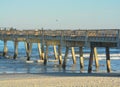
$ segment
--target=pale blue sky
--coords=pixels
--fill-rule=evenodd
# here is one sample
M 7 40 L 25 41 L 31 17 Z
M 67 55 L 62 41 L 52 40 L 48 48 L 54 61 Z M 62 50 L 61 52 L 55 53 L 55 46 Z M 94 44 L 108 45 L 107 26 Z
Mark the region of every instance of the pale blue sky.
M 82 29 L 88 29 L 95 28 L 93 29 L 108 28 L 120 28 L 120 0 L 0 0 L 0 27 L 13 27 L 21 29 L 33 29 L 38 28 L 55 29 L 77 29 L 81 28 Z

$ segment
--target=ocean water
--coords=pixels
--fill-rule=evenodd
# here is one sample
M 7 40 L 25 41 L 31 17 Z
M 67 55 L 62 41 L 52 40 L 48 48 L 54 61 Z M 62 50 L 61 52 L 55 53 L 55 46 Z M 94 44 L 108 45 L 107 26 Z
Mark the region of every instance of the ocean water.
M 34 62 L 32 63 L 27 63 L 26 60 L 26 56 L 25 47 L 23 42 L 19 42 L 18 47 L 18 56 L 16 60 L 13 59 L 14 49 L 14 43 L 12 41 L 8 41 L 7 44 L 8 50 L 7 57 L 2 57 L 3 49 L 4 45 L 3 41 L 0 41 L 0 55 L 1 53 L 0 60 L 0 73 L 46 73 L 59 72 L 76 73 L 87 73 L 89 58 L 90 52 L 90 48 L 83 48 L 84 64 L 84 70 L 81 72 L 79 60 L 79 51 L 77 47 L 75 47 L 76 58 L 77 62 L 76 64 L 73 64 L 71 52 L 71 50 L 69 50 L 69 54 L 67 60 L 66 69 L 64 70 L 59 64 L 59 62 L 50 62 L 48 61 L 46 66 L 44 66 L 43 62 L 38 63 L 37 60 L 39 60 L 39 55 L 36 42 L 33 45 L 32 49 L 31 60 Z M 110 50 L 111 66 L 111 72 L 116 73 L 120 73 L 120 49 L 111 48 Z M 106 61 L 105 48 L 97 48 L 99 61 L 99 69 L 97 72 L 95 67 L 95 63 L 93 60 L 93 73 L 102 73 L 107 72 L 106 67 Z M 54 59 L 53 47 L 51 46 L 49 46 L 49 49 L 48 60 L 54 60 L 55 58 Z M 62 47 L 62 55 L 64 59 L 65 50 L 65 47 Z

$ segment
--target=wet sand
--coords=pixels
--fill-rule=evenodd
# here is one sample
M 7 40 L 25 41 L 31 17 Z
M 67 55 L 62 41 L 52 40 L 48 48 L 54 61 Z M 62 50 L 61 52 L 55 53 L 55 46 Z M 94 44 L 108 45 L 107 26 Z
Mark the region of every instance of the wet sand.
M 120 73 L 94 73 L 90 74 L 86 73 L 79 73 L 81 74 L 77 73 L 43 73 L 41 74 L 0 74 L 0 87 L 120 87 Z

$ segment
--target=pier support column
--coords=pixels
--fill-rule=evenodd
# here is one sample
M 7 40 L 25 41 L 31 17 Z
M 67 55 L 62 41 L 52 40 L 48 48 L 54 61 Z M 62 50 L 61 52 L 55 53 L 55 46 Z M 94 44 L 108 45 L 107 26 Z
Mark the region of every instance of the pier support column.
M 106 47 L 106 60 L 107 70 L 108 74 L 111 70 L 110 63 L 110 58 L 109 47 Z
M 88 73 L 91 73 L 92 69 L 93 59 L 93 51 L 94 47 L 91 47 L 91 49 L 89 61 L 88 69 Z
M 53 46 L 53 47 L 55 59 L 57 60 L 58 58 L 57 50 L 56 49 L 56 45 Z
M 69 47 L 66 47 L 66 49 L 64 59 L 62 67 L 65 69 L 67 60 L 68 55 L 69 51 Z
M 7 44 L 7 40 L 4 40 L 4 47 L 3 52 L 3 56 L 7 56 L 6 55 L 8 51 Z
M 25 42 L 26 53 L 27 57 L 27 61 L 31 60 L 30 59 L 32 48 L 32 43 Z
M 94 52 L 94 56 L 96 68 L 97 71 L 99 67 L 99 62 L 98 57 L 97 48 L 95 47 L 93 48 Z
M 44 44 L 42 44 L 41 49 L 41 59 L 44 60 Z
M 59 64 L 62 64 L 62 46 L 60 45 L 58 46 L 58 50 L 59 56 L 58 54 L 59 58 Z
M 44 60 L 44 43 L 45 45 L 44 36 L 44 31 L 42 27 L 42 34 L 41 47 L 41 59 Z
M 27 60 L 30 60 L 30 58 L 32 50 L 32 43 L 29 43 L 29 50 L 28 48 L 29 51 Z
M 84 66 L 84 62 L 83 53 L 83 48 L 81 47 L 79 47 L 80 57 L 80 67 L 83 71 Z
M 15 60 L 18 55 L 18 41 L 15 41 L 14 44 L 14 57 L 13 57 Z
M 47 63 L 48 55 L 48 45 L 46 45 L 46 51 L 44 61 L 44 65 L 48 64 Z
M 71 47 L 72 56 L 73 62 L 73 64 L 76 64 L 76 58 L 74 48 L 75 47 Z
M 42 55 L 40 43 L 38 43 L 38 50 L 40 59 L 42 59 Z

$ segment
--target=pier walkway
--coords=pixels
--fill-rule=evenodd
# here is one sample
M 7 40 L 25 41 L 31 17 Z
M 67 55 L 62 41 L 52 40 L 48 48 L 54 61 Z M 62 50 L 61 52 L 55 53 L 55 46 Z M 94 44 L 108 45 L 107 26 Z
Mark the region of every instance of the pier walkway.
M 14 54 L 13 58 L 16 59 L 18 54 L 18 42 L 24 42 L 25 44 L 27 59 L 27 61 L 30 61 L 30 59 L 32 48 L 32 43 L 37 43 L 38 45 L 38 49 L 40 57 L 40 60 L 38 61 L 43 61 L 43 62 L 46 66 L 48 59 L 48 46 L 52 45 L 54 49 L 55 60 L 53 61 L 59 61 L 59 64 L 63 66 L 64 70 L 65 69 L 66 63 L 67 58 L 69 49 L 71 49 L 73 63 L 76 64 L 76 59 L 75 54 L 74 47 L 79 47 L 80 62 L 80 66 L 81 70 L 85 67 L 84 66 L 83 49 L 82 51 L 83 47 L 86 47 L 91 48 L 89 62 L 88 69 L 88 73 L 91 73 L 92 71 L 93 57 L 95 58 L 96 70 L 99 66 L 99 64 L 97 55 L 97 51 L 96 47 L 105 47 L 106 49 L 106 60 L 107 72 L 109 72 L 111 71 L 110 64 L 110 57 L 109 48 L 120 48 L 120 30 L 118 29 L 107 29 L 91 30 L 79 30 L 81 29 L 75 30 L 46 30 L 42 29 L 34 30 L 19 30 L 11 28 L 0 28 L 0 40 L 4 41 L 4 45 L 3 56 L 6 56 L 8 50 L 7 47 L 7 41 L 13 41 L 14 43 Z M 63 58 L 62 53 L 62 47 L 66 47 L 66 50 L 65 55 Z M 58 50 L 57 51 L 56 46 L 58 46 Z M 44 50 L 45 49 L 47 50 Z

